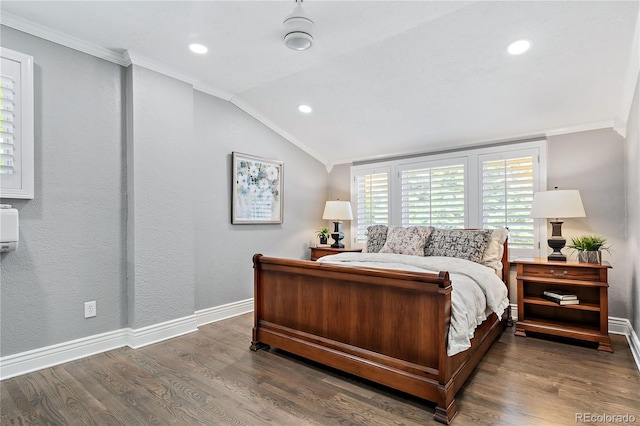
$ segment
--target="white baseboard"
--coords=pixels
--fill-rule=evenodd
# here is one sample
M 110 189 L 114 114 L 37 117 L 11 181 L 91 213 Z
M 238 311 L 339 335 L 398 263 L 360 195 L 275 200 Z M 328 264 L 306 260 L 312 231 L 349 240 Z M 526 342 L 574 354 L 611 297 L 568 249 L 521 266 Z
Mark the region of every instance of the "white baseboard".
M 608 330 L 610 334 L 624 335 L 627 339 L 636 365 L 639 371 L 640 369 L 640 340 L 630 321 L 624 318 L 610 317 L 608 319 Z M 514 322 L 518 319 L 518 313 L 517 304 L 511 304 L 511 316 Z
M 0 358 L 0 380 L 6 379 L 41 369 L 53 366 L 100 353 L 122 347 L 127 345 L 128 335 L 127 328 L 113 331 L 74 340 L 7 356 Z
M 640 371 L 640 340 L 630 321 L 624 318 L 609 317 L 609 333 L 625 335 L 629 344 L 631 352 L 638 370 Z
M 193 332 L 197 330 L 197 324 L 195 315 L 181 318 L 137 329 L 126 328 L 128 335 L 127 346 L 135 349 L 152 344 Z
M 198 311 L 193 315 L 138 329 L 126 328 L 32 350 L 0 358 L 0 380 L 6 379 L 56 365 L 93 355 L 125 346 L 129 346 L 135 349 L 192 332 L 197 331 L 197 327 L 203 325 L 244 314 L 253 311 L 253 299 L 247 299 L 211 308 Z M 629 320 L 623 318 L 609 317 L 609 332 L 613 334 L 621 334 L 626 336 L 637 367 L 640 371 L 640 340 Z M 517 305 L 511 304 L 512 319 L 517 320 Z
M 511 312 L 511 318 L 514 322 L 517 321 L 518 317 L 518 309 L 517 304 L 510 304 Z
M 630 335 L 627 335 L 627 339 L 629 342 L 630 348 L 635 361 L 639 371 L 640 369 L 640 341 L 639 337 L 632 327 Z
M 254 308 L 254 298 L 244 300 L 202 310 L 196 311 L 195 314 L 197 321 L 197 325 L 200 326 L 225 319 L 251 312 Z
M 0 380 L 6 379 L 100 353 L 126 346 L 136 349 L 148 345 L 183 335 L 197 330 L 199 326 L 246 313 L 253 310 L 253 298 L 241 301 L 227 304 L 199 311 L 189 316 L 137 329 L 126 328 L 74 340 L 3 357 L 0 358 Z

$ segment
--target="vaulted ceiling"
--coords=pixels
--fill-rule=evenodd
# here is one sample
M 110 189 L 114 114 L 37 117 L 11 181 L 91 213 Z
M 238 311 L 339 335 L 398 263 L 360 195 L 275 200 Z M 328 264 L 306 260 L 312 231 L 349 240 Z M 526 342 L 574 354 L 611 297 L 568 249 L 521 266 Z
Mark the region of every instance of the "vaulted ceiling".
M 627 119 L 629 98 L 638 73 L 638 59 L 631 51 L 637 49 L 639 1 L 480 2 L 436 1 L 342 1 L 308 0 L 302 4 L 315 25 L 313 48 L 296 52 L 283 46 L 282 20 L 294 10 L 295 1 L 74 1 L 16 2 L 3 0 L 0 4 L 3 24 L 124 64 L 136 63 L 194 83 L 195 88 L 229 100 L 328 165 L 386 156 L 424 152 L 568 131 L 612 126 Z M 522 37 L 533 41 L 530 51 L 513 57 L 505 51 L 509 43 Z M 186 48 L 191 41 L 205 44 L 209 50 L 204 56 L 195 55 Z M 299 104 L 311 105 L 313 112 L 305 115 L 297 110 Z

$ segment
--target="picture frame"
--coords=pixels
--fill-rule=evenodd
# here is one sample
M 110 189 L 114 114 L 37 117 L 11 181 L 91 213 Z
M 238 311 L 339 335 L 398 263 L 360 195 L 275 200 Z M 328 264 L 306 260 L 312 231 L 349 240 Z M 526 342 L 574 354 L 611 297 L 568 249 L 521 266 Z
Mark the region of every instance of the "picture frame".
M 283 223 L 284 165 L 282 161 L 264 158 L 232 151 L 232 197 L 231 220 L 232 224 L 279 224 Z

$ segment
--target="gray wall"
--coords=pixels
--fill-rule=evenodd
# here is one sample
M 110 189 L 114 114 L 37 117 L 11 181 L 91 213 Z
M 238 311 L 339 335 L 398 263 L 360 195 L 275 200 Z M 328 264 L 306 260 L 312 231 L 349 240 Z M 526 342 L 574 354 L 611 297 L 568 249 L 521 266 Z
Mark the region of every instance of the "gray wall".
M 1 254 L 1 327 L 0 352 L 3 356 L 120 328 L 126 325 L 125 198 L 125 167 L 123 139 L 123 110 L 122 106 L 124 75 L 122 67 L 2 26 L 1 38 L 2 46 L 31 55 L 35 58 L 35 198 L 31 200 L 1 200 L 18 208 L 20 217 L 20 240 L 18 251 Z M 84 320 L 83 301 L 96 300 L 98 317 Z
M 20 245 L 17 251 L 1 255 L 1 357 L 126 327 L 139 328 L 194 314 L 194 310 L 210 308 L 253 297 L 251 256 L 255 253 L 308 259 L 308 246 L 316 241 L 313 234 L 322 225 L 321 214 L 327 195 L 327 174 L 323 165 L 229 103 L 196 91 L 188 84 L 134 65 L 128 69 L 2 26 L 2 46 L 34 56 L 35 69 L 35 198 L 31 200 L 1 200 L 20 209 Z M 285 209 L 283 225 L 230 225 L 230 155 L 233 150 L 285 161 Z M 97 300 L 97 318 L 84 319 L 83 302 Z
M 640 335 L 640 171 L 640 74 L 636 83 L 632 106 L 627 123 L 626 144 L 627 198 L 627 204 L 628 244 L 626 248 L 628 252 L 628 273 L 627 280 L 630 284 L 627 294 L 629 306 L 629 318 L 636 333 Z
M 585 218 L 565 219 L 562 231 L 564 237 L 570 242 L 571 237 L 583 235 L 597 235 L 605 237 L 611 247 L 610 254 L 605 252 L 603 258 L 611 263 L 613 269 L 609 270 L 609 316 L 629 318 L 629 283 L 627 277 L 628 258 L 627 253 L 625 184 L 625 139 L 611 129 L 603 129 L 548 137 L 547 183 L 550 190 L 557 186 L 561 189 L 576 189 L 580 190 L 586 214 Z M 575 258 L 576 254 L 566 248 L 562 251 L 570 258 Z
M 194 188 L 193 90 L 191 85 L 132 64 L 129 70 L 127 90 L 128 134 L 127 154 L 128 172 L 127 176 L 128 216 L 128 325 L 132 328 L 139 328 L 190 315 L 194 313 Z
M 197 310 L 253 297 L 252 255 L 256 253 L 294 258 L 309 258 L 309 244 L 317 242 L 313 232 L 322 226 L 322 214 L 327 194 L 327 173 L 323 165 L 239 109 L 225 101 L 196 91 L 194 95 L 194 112 L 196 145 L 193 166 L 195 175 L 194 189 L 198 199 L 194 209 L 195 219 L 195 230 L 196 306 Z M 284 161 L 284 222 L 278 225 L 232 225 L 230 221 L 231 179 L 231 155 L 232 151 Z

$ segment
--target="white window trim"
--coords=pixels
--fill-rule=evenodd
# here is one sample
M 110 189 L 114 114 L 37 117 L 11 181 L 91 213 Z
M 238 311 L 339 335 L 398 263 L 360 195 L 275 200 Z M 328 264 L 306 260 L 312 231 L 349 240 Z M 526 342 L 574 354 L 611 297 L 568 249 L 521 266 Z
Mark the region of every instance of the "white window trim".
M 547 142 L 545 138 L 531 141 L 439 153 L 355 165 L 351 167 L 351 194 L 352 204 L 355 203 L 355 177 L 358 175 L 385 171 L 389 172 L 390 203 L 389 220 L 389 226 L 400 226 L 401 217 L 400 213 L 401 195 L 399 189 L 400 171 L 413 165 L 426 164 L 436 164 L 440 162 L 446 162 L 457 158 L 466 157 L 465 182 L 465 199 L 467 200 L 465 212 L 465 227 L 472 228 L 478 228 L 482 226 L 479 198 L 481 191 L 481 182 L 479 178 L 480 156 L 487 154 L 513 153 L 518 151 L 533 150 L 538 150 L 538 171 L 537 182 L 534 182 L 534 192 L 547 190 Z M 534 256 L 546 257 L 547 247 L 547 221 L 543 219 L 534 219 Z M 362 247 L 363 243 L 357 243 L 357 220 L 351 222 L 352 246 L 357 247 Z M 470 191 L 471 185 L 475 185 L 475 191 Z
M 20 96 L 16 98 L 17 109 L 13 112 L 20 124 L 16 131 L 21 136 L 14 140 L 14 149 L 20 153 L 20 163 L 16 168 L 17 179 L 21 182 L 18 188 L 9 188 L 0 184 L 0 197 L 16 199 L 34 199 L 34 89 L 33 66 L 33 57 L 25 54 L 2 47 L 0 53 L 2 59 L 20 64 L 20 71 L 19 75 L 8 76 L 13 78 L 20 89 Z

